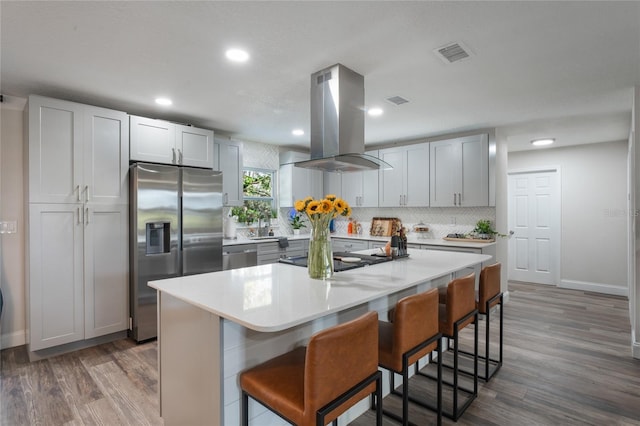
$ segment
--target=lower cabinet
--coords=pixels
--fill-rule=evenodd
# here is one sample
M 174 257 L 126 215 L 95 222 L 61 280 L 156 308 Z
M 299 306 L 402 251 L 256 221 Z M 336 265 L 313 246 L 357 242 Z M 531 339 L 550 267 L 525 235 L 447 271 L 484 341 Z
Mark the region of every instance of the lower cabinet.
M 29 351 L 35 351 L 125 330 L 128 326 L 128 209 L 126 205 L 108 206 L 95 206 L 79 204 L 30 204 L 29 210 L 28 300 L 29 306 Z
M 278 242 L 267 242 L 258 244 L 258 265 L 273 263 L 277 263 L 280 258 L 285 257 L 289 257 L 306 256 L 308 252 L 308 239 L 288 240 L 288 247 L 284 248 L 280 247 Z
M 369 249 L 369 241 L 365 241 L 349 239 L 333 238 L 331 239 L 332 245 L 332 252 L 352 252 Z
M 492 257 L 489 261 L 483 262 L 481 266 L 484 267 L 495 263 L 496 259 L 496 246 L 492 245 L 482 248 L 460 247 L 433 245 L 410 243 L 407 248 L 412 249 L 435 250 L 457 252 L 462 252 L 491 255 Z M 456 272 L 455 277 L 461 277 L 469 274 L 472 272 L 476 272 L 476 279 L 478 279 L 480 271 L 480 266 L 475 268 L 469 268 Z

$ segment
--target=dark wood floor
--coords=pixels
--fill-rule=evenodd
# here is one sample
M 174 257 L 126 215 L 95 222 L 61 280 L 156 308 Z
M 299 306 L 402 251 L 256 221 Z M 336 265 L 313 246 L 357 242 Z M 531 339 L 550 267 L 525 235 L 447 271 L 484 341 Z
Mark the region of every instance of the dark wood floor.
M 640 425 L 640 360 L 631 359 L 628 305 L 627 299 L 521 283 L 509 283 L 511 300 L 505 307 L 505 365 L 488 385 L 481 382 L 479 396 L 457 424 L 462 425 Z M 29 364 L 24 347 L 2 350 L 0 373 L 0 425 L 162 425 L 157 402 L 157 348 L 155 342 L 136 345 L 128 339 Z M 410 413 L 412 421 L 421 426 L 433 423 L 433 413 L 412 407 Z M 411 381 L 412 391 L 430 393 L 430 387 L 417 378 Z M 351 424 L 358 426 L 374 424 L 372 415 L 368 413 Z M 384 403 L 390 409 L 400 407 L 396 397 L 386 397 Z M 467 330 L 463 333 L 466 345 L 473 331 Z M 481 337 L 485 325 L 480 322 Z M 385 419 L 385 425 L 396 424 Z M 455 424 L 445 419 L 444 424 Z M 492 328 L 498 325 L 492 319 Z

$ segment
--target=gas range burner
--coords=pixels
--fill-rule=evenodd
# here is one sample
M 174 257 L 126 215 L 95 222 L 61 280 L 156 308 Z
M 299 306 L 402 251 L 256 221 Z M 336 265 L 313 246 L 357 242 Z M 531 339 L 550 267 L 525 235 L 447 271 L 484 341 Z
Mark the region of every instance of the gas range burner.
M 344 252 L 333 252 L 334 262 L 334 272 L 338 272 L 362 267 L 375 264 L 387 262 L 392 260 L 390 257 L 359 254 Z M 279 262 L 298 266 L 307 267 L 307 256 L 299 256 L 297 257 L 279 258 Z M 359 259 L 359 261 L 355 261 L 355 257 Z

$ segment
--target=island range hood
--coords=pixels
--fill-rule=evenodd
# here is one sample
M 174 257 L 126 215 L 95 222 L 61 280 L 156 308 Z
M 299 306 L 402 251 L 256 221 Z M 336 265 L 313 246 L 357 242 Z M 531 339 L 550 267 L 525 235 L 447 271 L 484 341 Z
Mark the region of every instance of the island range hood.
M 375 157 L 364 154 L 364 120 L 365 116 L 364 93 L 364 77 L 339 63 L 311 75 L 311 87 L 310 94 L 311 104 L 310 149 L 310 160 L 294 163 L 294 166 L 332 172 L 352 172 L 376 169 L 393 169 L 389 164 Z

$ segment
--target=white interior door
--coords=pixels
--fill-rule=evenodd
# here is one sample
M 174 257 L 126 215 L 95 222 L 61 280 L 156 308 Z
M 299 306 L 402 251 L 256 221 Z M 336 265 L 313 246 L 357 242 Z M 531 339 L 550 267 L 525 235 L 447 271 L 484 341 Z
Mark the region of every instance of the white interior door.
M 558 171 L 547 171 L 524 173 L 510 173 L 508 182 L 509 198 L 508 212 L 509 216 L 509 227 L 514 233 L 509 242 L 509 279 L 513 280 L 544 284 L 557 285 L 559 278 L 559 251 L 560 212 Z

